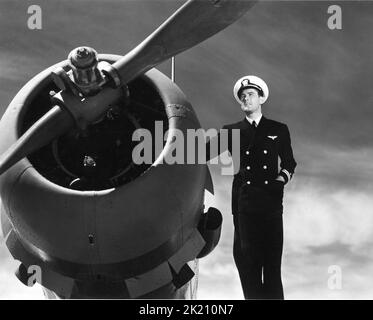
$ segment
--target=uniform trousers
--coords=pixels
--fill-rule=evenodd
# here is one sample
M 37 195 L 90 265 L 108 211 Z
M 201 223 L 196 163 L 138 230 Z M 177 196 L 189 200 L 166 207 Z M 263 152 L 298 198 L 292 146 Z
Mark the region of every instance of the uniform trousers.
M 234 215 L 234 224 L 235 228 L 233 253 L 235 262 L 238 270 L 245 299 L 284 299 L 283 289 L 281 277 L 281 264 L 283 244 L 283 227 L 282 210 L 268 212 L 262 211 L 251 211 L 246 213 L 242 212 Z

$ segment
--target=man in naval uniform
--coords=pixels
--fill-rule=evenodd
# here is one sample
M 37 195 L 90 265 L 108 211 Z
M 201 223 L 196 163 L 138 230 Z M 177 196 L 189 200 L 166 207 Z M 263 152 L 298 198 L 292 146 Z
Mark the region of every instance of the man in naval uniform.
M 229 142 L 228 149 L 232 155 L 231 136 L 232 129 L 240 129 L 240 168 L 234 176 L 232 188 L 232 211 L 235 229 L 233 253 L 235 262 L 238 270 L 245 299 L 284 299 L 281 275 L 281 263 L 283 243 L 283 223 L 282 219 L 283 207 L 282 203 L 284 187 L 292 178 L 296 165 L 292 151 L 290 135 L 287 125 L 267 118 L 262 115 L 261 107 L 268 98 L 269 91 L 265 82 L 257 76 L 245 76 L 237 81 L 234 87 L 234 96 L 246 116 L 243 120 L 233 124 L 225 125 L 222 129 L 228 129 Z M 209 142 L 206 150 L 208 160 L 216 155 L 210 157 Z M 220 154 L 225 150 L 219 150 Z

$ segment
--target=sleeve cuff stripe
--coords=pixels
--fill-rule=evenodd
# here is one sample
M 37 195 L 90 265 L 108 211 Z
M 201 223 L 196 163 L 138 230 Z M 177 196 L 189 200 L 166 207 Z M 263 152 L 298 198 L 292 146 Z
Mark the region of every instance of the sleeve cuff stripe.
M 282 169 L 281 171 L 286 174 L 287 178 L 288 176 L 288 180 L 289 182 L 291 178 L 291 174 L 285 169 Z

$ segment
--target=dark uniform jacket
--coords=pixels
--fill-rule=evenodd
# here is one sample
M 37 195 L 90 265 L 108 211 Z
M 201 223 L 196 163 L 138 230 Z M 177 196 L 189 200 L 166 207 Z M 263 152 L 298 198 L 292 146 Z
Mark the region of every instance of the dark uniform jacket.
M 273 212 L 282 210 L 283 187 L 284 183 L 280 181 L 276 181 L 276 177 L 280 174 L 284 177 L 286 183 L 290 180 L 294 172 L 296 166 L 291 145 L 290 133 L 287 126 L 282 123 L 262 117 L 257 128 L 253 128 L 246 118 L 239 122 L 224 126 L 223 129 L 228 129 L 228 148 L 232 156 L 232 129 L 240 129 L 240 162 L 238 172 L 234 176 L 232 188 L 232 214 L 249 214 L 252 212 L 262 211 Z M 208 160 L 210 159 L 209 146 L 208 142 L 206 152 Z M 220 153 L 226 150 L 219 150 Z

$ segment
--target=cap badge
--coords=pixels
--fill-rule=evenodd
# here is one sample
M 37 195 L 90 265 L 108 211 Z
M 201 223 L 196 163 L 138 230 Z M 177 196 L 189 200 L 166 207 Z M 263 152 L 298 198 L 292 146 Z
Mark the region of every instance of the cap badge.
M 252 83 L 250 81 L 249 79 L 245 79 L 241 82 L 241 86 L 247 86 Z

